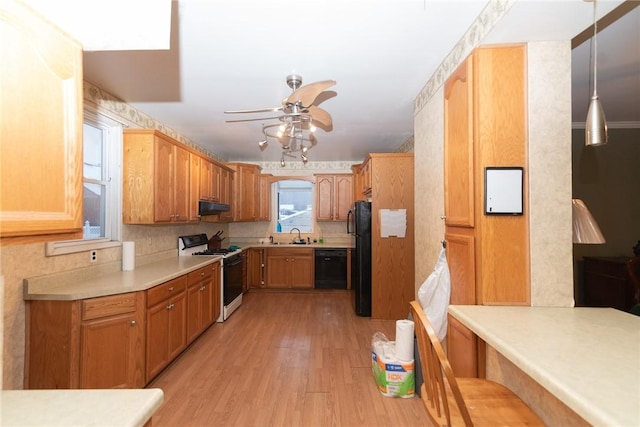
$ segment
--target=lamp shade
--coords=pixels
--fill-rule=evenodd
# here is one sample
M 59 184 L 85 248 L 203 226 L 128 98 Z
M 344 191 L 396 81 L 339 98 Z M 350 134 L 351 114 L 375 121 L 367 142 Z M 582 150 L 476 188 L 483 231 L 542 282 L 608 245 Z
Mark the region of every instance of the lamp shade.
M 584 203 L 581 199 L 572 199 L 573 225 L 573 243 L 586 244 L 600 244 L 605 243 L 605 239 L 603 236 L 597 223 Z

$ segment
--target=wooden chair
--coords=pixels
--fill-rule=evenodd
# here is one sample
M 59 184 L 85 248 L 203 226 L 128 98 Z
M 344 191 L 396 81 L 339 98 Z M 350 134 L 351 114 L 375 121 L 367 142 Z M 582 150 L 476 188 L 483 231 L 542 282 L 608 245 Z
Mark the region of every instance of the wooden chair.
M 430 417 L 437 426 L 444 426 L 544 426 L 543 422 L 528 406 L 506 387 L 490 380 L 474 378 L 456 378 L 437 336 L 418 302 L 413 300 L 410 304 L 415 327 L 424 382 L 421 387 L 421 398 Z

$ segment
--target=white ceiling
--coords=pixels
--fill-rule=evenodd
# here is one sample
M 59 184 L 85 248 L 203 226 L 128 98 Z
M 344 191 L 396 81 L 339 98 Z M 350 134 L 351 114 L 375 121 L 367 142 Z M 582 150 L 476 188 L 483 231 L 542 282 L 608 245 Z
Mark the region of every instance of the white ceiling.
M 361 161 L 368 152 L 391 152 L 413 135 L 413 101 L 438 66 L 486 5 L 488 0 L 320 1 L 283 0 L 275 1 L 236 1 L 173 0 L 171 49 L 162 51 L 85 52 L 84 65 L 85 78 L 227 160 L 252 161 L 277 161 L 282 152 L 274 141 L 263 153 L 257 148 L 262 122 L 224 123 L 238 117 L 222 114 L 226 110 L 276 107 L 292 92 L 284 80 L 289 73 L 301 74 L 304 84 L 330 79 L 338 82 L 332 89 L 338 94 L 320 105 L 333 116 L 333 132 L 318 131 L 318 144 L 310 153 L 310 160 L 331 161 L 336 160 Z M 640 122 L 640 7 L 619 22 L 630 35 L 623 36 L 631 45 L 621 44 L 615 23 L 599 35 L 599 91 L 609 121 Z M 592 4 L 579 0 L 553 1 L 521 1 L 516 3 L 486 39 L 487 43 L 535 40 L 568 40 L 590 25 L 592 20 Z M 574 50 L 574 121 L 584 122 L 589 97 L 589 42 Z M 598 1 L 598 16 L 604 15 L 621 1 Z M 622 46 L 624 62 L 613 59 L 612 46 Z M 620 100 L 630 101 L 626 106 L 618 107 Z M 615 79 L 616 85 L 609 87 L 608 81 Z

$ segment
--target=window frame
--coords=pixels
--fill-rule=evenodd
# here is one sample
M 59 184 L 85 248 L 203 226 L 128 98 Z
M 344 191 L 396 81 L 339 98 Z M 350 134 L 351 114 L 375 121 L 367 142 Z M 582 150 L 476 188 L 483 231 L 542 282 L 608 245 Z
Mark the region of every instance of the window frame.
M 290 176 L 292 177 L 279 177 L 272 181 L 272 192 L 271 196 L 272 204 L 272 214 L 274 219 L 272 225 L 273 233 L 282 234 L 289 233 L 286 231 L 277 231 L 277 225 L 279 221 L 279 188 L 280 182 L 291 181 L 305 181 L 310 183 L 311 210 L 310 231 L 303 231 L 304 234 L 313 234 L 316 227 L 315 216 L 315 190 L 316 192 L 315 180 L 308 177 Z
M 122 239 L 122 168 L 123 146 L 123 129 L 127 125 L 112 117 L 99 112 L 91 106 L 85 106 L 83 122 L 102 129 L 106 134 L 106 147 L 105 152 L 108 178 L 106 204 L 105 237 L 89 239 L 81 239 L 47 242 L 45 246 L 45 256 L 53 256 L 120 246 Z M 83 175 L 83 184 L 87 182 Z

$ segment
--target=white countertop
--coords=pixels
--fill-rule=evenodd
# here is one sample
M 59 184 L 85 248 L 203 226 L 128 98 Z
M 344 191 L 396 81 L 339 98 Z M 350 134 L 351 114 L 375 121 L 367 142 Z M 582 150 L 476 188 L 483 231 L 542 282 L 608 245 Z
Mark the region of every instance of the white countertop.
M 142 427 L 160 406 L 163 400 L 163 393 L 161 389 L 63 390 L 28 390 L 2 391 L 0 403 L 0 425 L 4 427 L 24 427 L 35 426 L 42 427 L 71 426 L 80 427 L 99 426 L 122 427 Z
M 86 271 L 82 276 L 75 277 L 73 272 L 54 275 L 37 277 L 24 280 L 24 300 L 75 300 L 145 290 L 205 266 L 222 258 L 218 256 L 171 256 L 136 267 L 131 271 L 116 271 L 87 277 Z
M 492 306 L 461 306 L 451 305 L 448 312 L 564 403 L 588 422 L 596 426 L 640 426 L 640 317 L 609 308 L 514 307 Z

